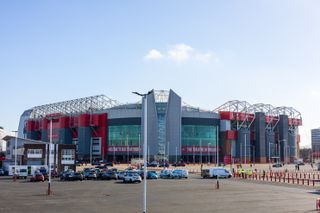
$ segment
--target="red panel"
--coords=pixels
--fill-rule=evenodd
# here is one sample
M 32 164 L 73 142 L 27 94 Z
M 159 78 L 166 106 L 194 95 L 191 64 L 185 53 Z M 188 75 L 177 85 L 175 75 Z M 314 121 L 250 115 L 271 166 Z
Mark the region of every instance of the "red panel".
M 108 148 L 107 146 L 108 142 L 108 131 L 107 118 L 107 114 L 105 113 L 99 115 L 100 127 L 100 132 L 102 144 L 101 146 L 101 150 L 102 156 L 105 156 L 107 152 Z
M 79 125 L 79 117 L 70 117 L 70 127 L 78 127 Z
M 227 132 L 226 130 L 226 139 L 229 140 L 233 140 L 237 139 L 237 131 L 232 130 L 228 130 Z
M 182 151 L 181 149 L 182 154 L 200 154 L 202 153 L 203 155 L 208 153 L 208 151 L 210 152 L 209 153 L 213 155 L 214 154 L 215 154 L 217 150 L 216 151 L 216 147 L 212 146 L 209 146 L 209 151 L 208 148 L 208 146 L 182 146 Z M 110 148 L 113 146 L 108 147 Z M 221 150 L 220 147 L 219 150 Z
M 99 123 L 99 114 L 93 114 L 92 116 L 91 114 L 90 121 L 90 126 L 97 126 L 95 127 L 100 126 Z
M 254 120 L 255 115 L 253 114 L 248 114 L 248 119 L 250 122 Z
M 28 120 L 26 124 L 26 128 L 27 132 L 29 132 L 34 131 L 35 127 L 35 121 L 31 120 Z
M 108 125 L 107 126 L 108 120 L 108 114 L 106 113 L 102 114 L 99 115 L 100 125 L 102 127 L 107 127 Z
M 68 128 L 69 126 L 69 117 L 62 117 L 60 118 L 59 119 L 59 125 L 61 129 Z
M 34 129 L 35 131 L 39 131 L 40 129 L 40 121 L 36 120 L 38 121 L 35 121 Z
M 267 124 L 270 123 L 271 119 L 269 116 L 266 116 L 265 119 L 265 121 Z
M 234 119 L 233 112 L 225 111 L 220 111 L 219 113 L 220 115 L 220 119 L 223 120 L 233 120 Z
M 302 124 L 302 119 L 297 119 L 298 121 L 298 126 L 302 126 L 303 122 Z
M 236 120 L 243 121 L 247 120 L 246 119 L 246 114 L 244 113 L 236 113 Z
M 114 152 L 117 153 L 127 153 L 129 150 L 129 153 L 138 153 L 139 151 L 139 147 L 137 146 L 110 146 L 108 149 L 108 153 L 110 153 L 110 154 Z
M 48 126 L 48 120 L 44 118 L 44 119 L 41 120 L 41 129 L 43 130 L 47 130 Z
M 72 131 L 72 139 L 78 138 L 78 132 L 76 131 Z
M 89 126 L 90 116 L 89 114 L 81 114 L 79 117 L 79 127 L 87 127 Z

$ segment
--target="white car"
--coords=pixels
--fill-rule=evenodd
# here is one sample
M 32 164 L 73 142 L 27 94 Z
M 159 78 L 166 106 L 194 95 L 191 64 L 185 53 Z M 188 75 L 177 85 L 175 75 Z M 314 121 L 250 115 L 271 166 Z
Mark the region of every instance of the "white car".
M 135 173 L 126 173 L 128 174 L 124 176 L 123 181 L 125 183 L 137 183 L 135 182 L 140 183 L 142 182 L 141 176 L 139 174 Z

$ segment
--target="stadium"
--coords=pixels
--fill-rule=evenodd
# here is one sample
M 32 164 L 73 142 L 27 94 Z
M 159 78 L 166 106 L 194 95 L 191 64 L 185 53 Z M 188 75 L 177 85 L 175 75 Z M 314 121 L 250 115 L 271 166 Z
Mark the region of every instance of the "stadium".
M 269 104 L 250 104 L 245 101 L 231 101 L 211 110 L 205 110 L 189 105 L 182 101 L 181 97 L 172 90 L 153 90 L 147 99 L 147 118 L 148 158 L 149 162 L 155 160 L 166 160 L 172 162 L 182 161 L 190 163 L 215 163 L 218 155 L 219 162 L 230 163 L 263 163 L 279 161 L 286 162 L 293 162 L 297 157 L 300 141 L 299 128 L 302 124 L 301 114 L 295 109 L 291 107 L 275 107 Z M 96 159 L 123 163 L 142 156 L 142 147 L 144 135 L 144 106 L 140 100 L 136 103 L 122 104 L 103 95 L 89 97 L 38 106 L 26 110 L 21 116 L 19 126 L 19 137 L 42 141 L 49 141 L 51 128 L 52 130 L 52 142 L 58 144 L 76 144 L 77 160 L 86 160 Z

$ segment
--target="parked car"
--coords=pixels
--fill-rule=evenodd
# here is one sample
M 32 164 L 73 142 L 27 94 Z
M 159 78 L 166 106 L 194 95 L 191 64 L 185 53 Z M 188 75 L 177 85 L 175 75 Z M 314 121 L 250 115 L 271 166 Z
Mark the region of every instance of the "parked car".
M 78 172 L 73 172 L 69 174 L 66 178 L 67 181 L 76 181 L 78 180 L 83 181 L 84 179 L 84 177 L 82 173 Z
M 4 176 L 5 175 L 5 171 L 2 169 L 0 169 L 0 176 Z
M 30 182 L 41 182 L 39 181 L 44 182 L 45 179 L 44 178 L 43 174 L 39 172 L 37 172 L 31 177 Z
M 277 168 L 284 166 L 280 163 L 276 163 L 272 165 L 272 167 Z
M 183 162 L 174 162 L 176 163 L 172 164 L 172 166 L 177 167 L 184 167 L 187 165 Z
M 147 174 L 147 179 L 158 179 L 158 175 L 156 171 L 148 171 Z
M 85 179 L 90 180 L 97 180 L 97 173 L 94 171 L 92 171 L 85 174 Z
M 187 180 L 188 176 L 188 171 L 186 170 L 174 170 L 172 173 L 172 178 L 179 178 L 177 179 L 186 178 Z
M 51 172 L 51 177 L 54 178 L 59 177 L 59 176 L 58 172 L 57 172 L 53 170 Z
M 61 173 L 60 177 L 60 181 L 64 181 L 68 180 L 69 176 L 71 175 L 72 171 L 65 171 Z
M 135 173 L 128 172 L 130 173 L 126 173 L 128 174 L 124 176 L 123 182 L 126 183 L 137 183 L 135 182 L 140 183 L 142 182 L 142 180 L 139 174 Z
M 20 180 L 20 178 L 23 179 L 21 178 L 26 179 L 28 175 L 28 173 L 27 169 L 21 168 L 18 172 L 17 176 Z
M 126 172 L 122 171 L 118 172 L 117 171 L 117 175 L 119 180 L 123 180 L 125 175 L 126 175 Z
M 172 172 L 172 170 L 162 170 L 160 173 L 160 178 L 165 179 L 171 179 L 173 177 Z
M 223 168 L 217 167 L 215 168 L 205 169 L 201 171 L 201 176 L 204 178 L 230 178 L 232 177 L 232 173 L 229 171 Z
M 170 166 L 169 163 L 165 162 L 161 162 L 161 164 L 160 162 L 158 166 L 161 167 L 168 168 Z
M 113 171 L 106 171 L 108 172 L 104 172 L 101 177 L 102 180 L 113 180 L 111 179 L 116 180 L 118 179 L 118 175 L 117 172 Z
M 146 166 L 151 167 L 158 167 L 159 165 L 159 163 L 155 161 L 152 162 L 147 164 L 149 165 Z

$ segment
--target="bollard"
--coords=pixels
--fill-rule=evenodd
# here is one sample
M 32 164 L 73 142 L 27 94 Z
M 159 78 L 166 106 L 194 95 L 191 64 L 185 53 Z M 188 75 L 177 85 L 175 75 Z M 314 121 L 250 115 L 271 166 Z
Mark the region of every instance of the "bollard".
M 316 201 L 316 210 L 320 210 L 320 198 L 317 198 Z
M 268 174 L 266 177 L 266 181 L 268 181 Z
M 310 184 L 310 180 L 308 178 L 307 183 L 308 187 Z
M 313 178 L 313 188 L 315 185 L 315 180 Z
M 295 182 L 294 180 L 296 179 L 292 178 L 293 185 Z
M 219 180 L 217 180 L 216 185 L 216 189 L 219 189 Z
M 302 185 L 304 185 L 304 180 L 306 179 L 302 179 Z

